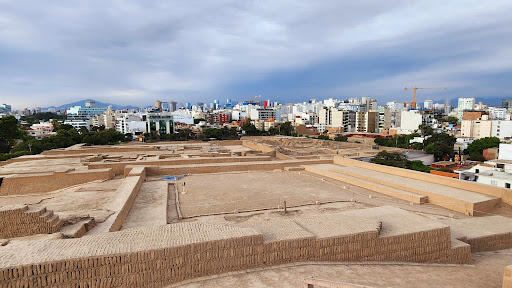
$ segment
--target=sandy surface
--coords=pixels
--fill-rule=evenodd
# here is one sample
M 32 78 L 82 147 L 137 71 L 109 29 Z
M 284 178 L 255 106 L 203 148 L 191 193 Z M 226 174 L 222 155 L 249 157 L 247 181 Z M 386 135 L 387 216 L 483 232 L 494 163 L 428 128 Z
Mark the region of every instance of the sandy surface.
M 80 158 L 51 159 L 44 159 L 39 160 L 34 160 L 22 162 L 16 162 L 2 166 L 0 168 L 0 174 L 31 173 L 44 173 L 56 171 L 60 171 L 68 169 L 83 170 L 87 170 L 87 167 L 80 163 Z
M 255 209 L 275 209 L 286 201 L 288 207 L 310 203 L 333 201 L 344 201 L 349 203 L 352 199 L 360 203 L 375 206 L 393 205 L 406 210 L 446 216 L 452 214 L 457 218 L 464 218 L 464 215 L 430 204 L 424 204 L 411 206 L 409 202 L 354 186 L 335 180 L 327 178 L 305 171 L 291 172 L 253 171 L 249 173 L 245 172 L 191 175 L 183 178 L 178 181 L 179 194 L 182 214 L 186 217 L 216 213 L 229 213 L 245 211 Z M 183 194 L 183 182 L 185 182 L 185 194 Z
M 152 181 L 148 182 L 144 182 L 124 222 L 121 229 L 125 229 L 139 227 L 163 225 L 167 224 L 167 217 L 166 213 L 167 209 L 168 185 L 166 181 Z
M 343 187 L 335 187 L 331 184 L 316 178 L 304 176 L 305 172 L 288 172 L 279 170 L 279 172 L 265 171 L 254 171 L 250 173 L 245 172 L 214 174 L 191 175 L 181 179 L 178 184 L 180 195 L 181 210 L 184 216 L 234 211 L 235 210 L 241 211 L 277 207 L 286 201 L 288 206 L 298 205 L 320 201 L 350 201 L 352 193 L 342 191 Z
M 512 262 L 512 249 L 498 251 L 473 253 L 473 265 L 428 265 L 387 263 L 367 264 L 360 265 L 336 263 L 304 263 L 286 267 L 264 269 L 254 272 L 234 272 L 229 275 L 225 274 L 197 279 L 189 284 L 181 283 L 170 287 L 197 288 L 218 287 L 245 287 L 250 288 L 279 287 L 283 288 L 302 287 L 304 278 L 310 276 L 317 278 L 377 287 L 459 287 L 463 288 L 470 287 L 501 287 L 504 268 Z

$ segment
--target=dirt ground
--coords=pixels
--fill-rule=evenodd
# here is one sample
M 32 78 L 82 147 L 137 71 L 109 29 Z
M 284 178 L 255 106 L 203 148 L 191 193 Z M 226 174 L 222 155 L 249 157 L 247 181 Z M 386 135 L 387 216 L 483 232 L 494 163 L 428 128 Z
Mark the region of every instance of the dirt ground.
M 287 202 L 287 206 L 292 206 L 325 201 L 350 201 L 353 193 L 343 192 L 343 187 L 336 189 L 331 184 L 316 178 L 304 176 L 307 172 L 290 172 L 278 170 L 278 172 L 266 171 L 260 171 L 214 174 L 191 175 L 181 179 L 178 183 L 181 210 L 184 216 L 188 216 L 224 212 L 230 212 L 235 210 L 242 211 L 257 209 L 274 208 Z
M 83 170 L 87 170 L 87 167 L 81 163 L 79 158 L 69 158 L 65 159 L 45 159 L 11 163 L 0 167 L 0 174 L 27 173 L 45 173 L 64 170 L 68 169 Z
M 441 265 L 389 263 L 379 263 L 375 264 L 369 263 L 359 265 L 347 263 L 301 263 L 287 267 L 285 266 L 263 269 L 253 272 L 235 272 L 192 280 L 189 284 L 182 283 L 168 287 L 196 288 L 223 287 L 242 287 L 253 288 L 276 287 L 286 288 L 290 287 L 303 287 L 303 279 L 310 276 L 318 278 L 374 287 L 401 287 L 405 288 L 416 287 L 458 287 L 462 288 L 475 287 L 484 287 L 488 288 L 501 287 L 502 283 L 504 268 L 512 262 L 512 249 L 496 251 L 472 253 L 473 261 L 472 265 Z
M 179 198 L 182 213 L 185 218 L 201 215 L 208 215 L 218 213 L 229 213 L 260 209 L 276 209 L 279 205 L 282 209 L 285 200 L 288 207 L 307 204 L 314 204 L 318 201 L 322 203 L 332 201 L 349 202 L 353 199 L 357 202 L 374 206 L 392 205 L 408 210 L 446 216 L 452 214 L 457 218 L 466 216 L 431 204 L 415 205 L 411 206 L 409 202 L 374 192 L 331 179 L 323 178 L 318 175 L 304 171 L 295 171 L 291 172 L 285 171 L 274 172 L 270 171 L 251 171 L 250 173 L 245 172 L 191 175 L 178 180 Z

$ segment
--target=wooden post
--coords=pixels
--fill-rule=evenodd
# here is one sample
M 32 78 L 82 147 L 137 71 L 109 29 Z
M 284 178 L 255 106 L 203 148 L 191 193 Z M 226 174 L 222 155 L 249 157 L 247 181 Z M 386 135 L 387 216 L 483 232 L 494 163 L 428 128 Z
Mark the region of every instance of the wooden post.
M 287 205 L 285 200 L 284 202 L 284 212 L 286 215 L 287 211 Z

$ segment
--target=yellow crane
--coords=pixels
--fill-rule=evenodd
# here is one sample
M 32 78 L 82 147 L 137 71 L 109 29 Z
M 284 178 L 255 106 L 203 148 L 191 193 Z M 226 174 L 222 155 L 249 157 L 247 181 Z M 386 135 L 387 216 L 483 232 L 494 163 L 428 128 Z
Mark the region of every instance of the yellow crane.
M 245 101 L 245 102 L 249 103 L 253 102 L 252 103 L 256 104 L 258 103 L 257 98 L 261 98 L 261 95 L 256 95 L 258 96 L 245 96 L 248 97 L 252 97 L 250 98 L 254 97 L 254 102 L 250 101 Z
M 405 90 L 413 90 L 413 94 L 412 109 L 416 109 L 416 91 L 419 89 L 448 89 L 448 87 L 435 87 L 417 88 L 416 86 L 413 88 L 407 88 L 406 86 Z

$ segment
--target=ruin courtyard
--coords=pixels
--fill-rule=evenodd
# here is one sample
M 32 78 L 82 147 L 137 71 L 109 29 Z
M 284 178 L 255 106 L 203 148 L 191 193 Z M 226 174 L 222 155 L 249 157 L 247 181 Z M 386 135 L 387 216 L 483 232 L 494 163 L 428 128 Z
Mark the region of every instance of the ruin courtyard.
M 0 163 L 0 287 L 301 287 L 306 277 L 377 287 L 512 287 L 512 250 L 512 190 L 414 171 L 362 162 L 355 159 L 375 155 L 380 151 L 368 144 L 276 136 L 272 137 L 247 137 L 231 141 L 134 143 L 109 146 L 74 146 L 16 158 Z

